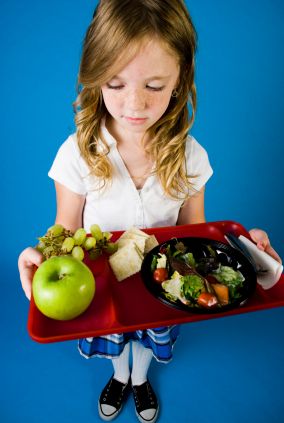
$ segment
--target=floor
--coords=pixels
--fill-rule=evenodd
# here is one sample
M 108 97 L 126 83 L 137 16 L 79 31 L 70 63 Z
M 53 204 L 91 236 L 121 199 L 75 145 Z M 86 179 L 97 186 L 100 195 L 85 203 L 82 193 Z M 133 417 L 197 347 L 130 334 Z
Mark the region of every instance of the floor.
M 283 423 L 284 419 L 284 339 L 283 335 L 284 317 L 284 308 L 275 309 L 183 325 L 180 336 L 174 350 L 174 358 L 170 364 L 164 365 L 153 361 L 150 368 L 149 376 L 160 402 L 160 416 L 158 421 L 162 423 L 180 422 L 211 423 Z M 109 360 L 99 358 L 87 360 L 78 355 L 76 341 L 71 341 L 48 344 L 39 344 L 31 339 L 26 328 L 29 304 L 21 290 L 16 266 L 13 271 L 6 272 L 2 285 L 1 315 L 2 327 L 1 368 L 2 383 L 0 413 L 1 422 L 6 423 L 26 422 L 33 423 L 67 423 L 81 421 L 93 423 L 101 421 L 97 411 L 97 400 L 101 390 L 112 373 L 112 366 Z M 137 422 L 131 396 L 116 421 L 123 423 Z

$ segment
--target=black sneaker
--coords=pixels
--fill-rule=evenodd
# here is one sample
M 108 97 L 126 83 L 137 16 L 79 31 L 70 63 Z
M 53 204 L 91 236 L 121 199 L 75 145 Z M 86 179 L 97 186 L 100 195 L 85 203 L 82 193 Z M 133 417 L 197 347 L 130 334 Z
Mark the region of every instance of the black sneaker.
M 140 385 L 132 385 L 132 389 L 133 391 L 136 410 L 137 417 L 141 423 L 154 423 L 158 416 L 158 410 L 159 408 L 157 398 L 148 380 L 146 382 Z
M 121 411 L 123 403 L 127 396 L 129 386 L 129 382 L 125 384 L 118 381 L 112 377 L 107 384 L 103 390 L 101 394 L 99 399 L 98 408 L 99 414 L 102 419 L 106 421 L 110 421 L 114 419 L 118 414 Z

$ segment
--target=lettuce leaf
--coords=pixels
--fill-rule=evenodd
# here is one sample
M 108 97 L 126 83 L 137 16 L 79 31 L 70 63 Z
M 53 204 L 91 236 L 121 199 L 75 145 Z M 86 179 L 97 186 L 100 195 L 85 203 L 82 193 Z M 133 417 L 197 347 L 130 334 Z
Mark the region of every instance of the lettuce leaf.
M 218 270 L 214 271 L 213 276 L 220 282 L 228 286 L 231 299 L 235 299 L 241 296 L 240 295 L 239 289 L 243 286 L 243 283 L 245 279 L 241 272 L 232 268 L 228 266 L 223 266 L 221 265 Z
M 191 300 L 196 300 L 204 289 L 204 284 L 202 278 L 197 275 L 193 274 L 189 275 L 187 275 L 182 277 L 182 283 L 183 281 L 182 288 L 183 294 L 186 299 Z

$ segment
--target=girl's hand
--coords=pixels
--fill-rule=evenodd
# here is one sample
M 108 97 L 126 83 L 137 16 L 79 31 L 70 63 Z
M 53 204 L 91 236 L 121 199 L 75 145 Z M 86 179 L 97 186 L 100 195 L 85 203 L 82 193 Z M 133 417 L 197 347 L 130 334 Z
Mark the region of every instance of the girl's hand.
M 43 257 L 41 253 L 32 247 L 27 247 L 20 255 L 18 261 L 18 265 L 22 287 L 29 301 L 31 297 L 31 292 L 32 280 L 37 267 L 43 262 Z
M 260 229 L 251 229 L 249 232 L 252 239 L 260 250 L 264 251 L 271 256 L 276 260 L 281 263 L 282 263 L 282 261 L 280 257 L 270 244 L 269 238 L 266 232 Z

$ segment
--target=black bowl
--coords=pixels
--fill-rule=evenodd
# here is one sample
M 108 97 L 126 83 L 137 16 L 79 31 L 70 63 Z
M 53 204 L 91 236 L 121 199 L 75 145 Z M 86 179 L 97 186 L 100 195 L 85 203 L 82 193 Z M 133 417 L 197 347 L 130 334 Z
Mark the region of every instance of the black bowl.
M 180 310 L 197 313 L 218 313 L 227 311 L 238 307 L 244 304 L 253 293 L 256 287 L 257 279 L 256 273 L 254 268 L 250 261 L 239 251 L 226 244 L 210 239 L 204 238 L 189 237 L 185 238 L 175 238 L 158 245 L 147 254 L 144 259 L 142 264 L 141 273 L 142 279 L 146 287 L 155 298 L 167 305 L 176 308 Z M 154 281 L 151 269 L 151 265 L 153 256 L 158 254 L 161 248 L 170 245 L 172 248 L 178 242 L 182 242 L 188 250 L 193 253 L 194 258 L 198 261 L 202 258 L 210 256 L 208 245 L 217 253 L 218 259 L 222 265 L 229 266 L 241 272 L 245 279 L 238 298 L 226 305 L 211 308 L 207 308 L 197 305 L 186 305 L 180 301 L 172 301 L 164 296 L 165 292 L 160 284 Z

